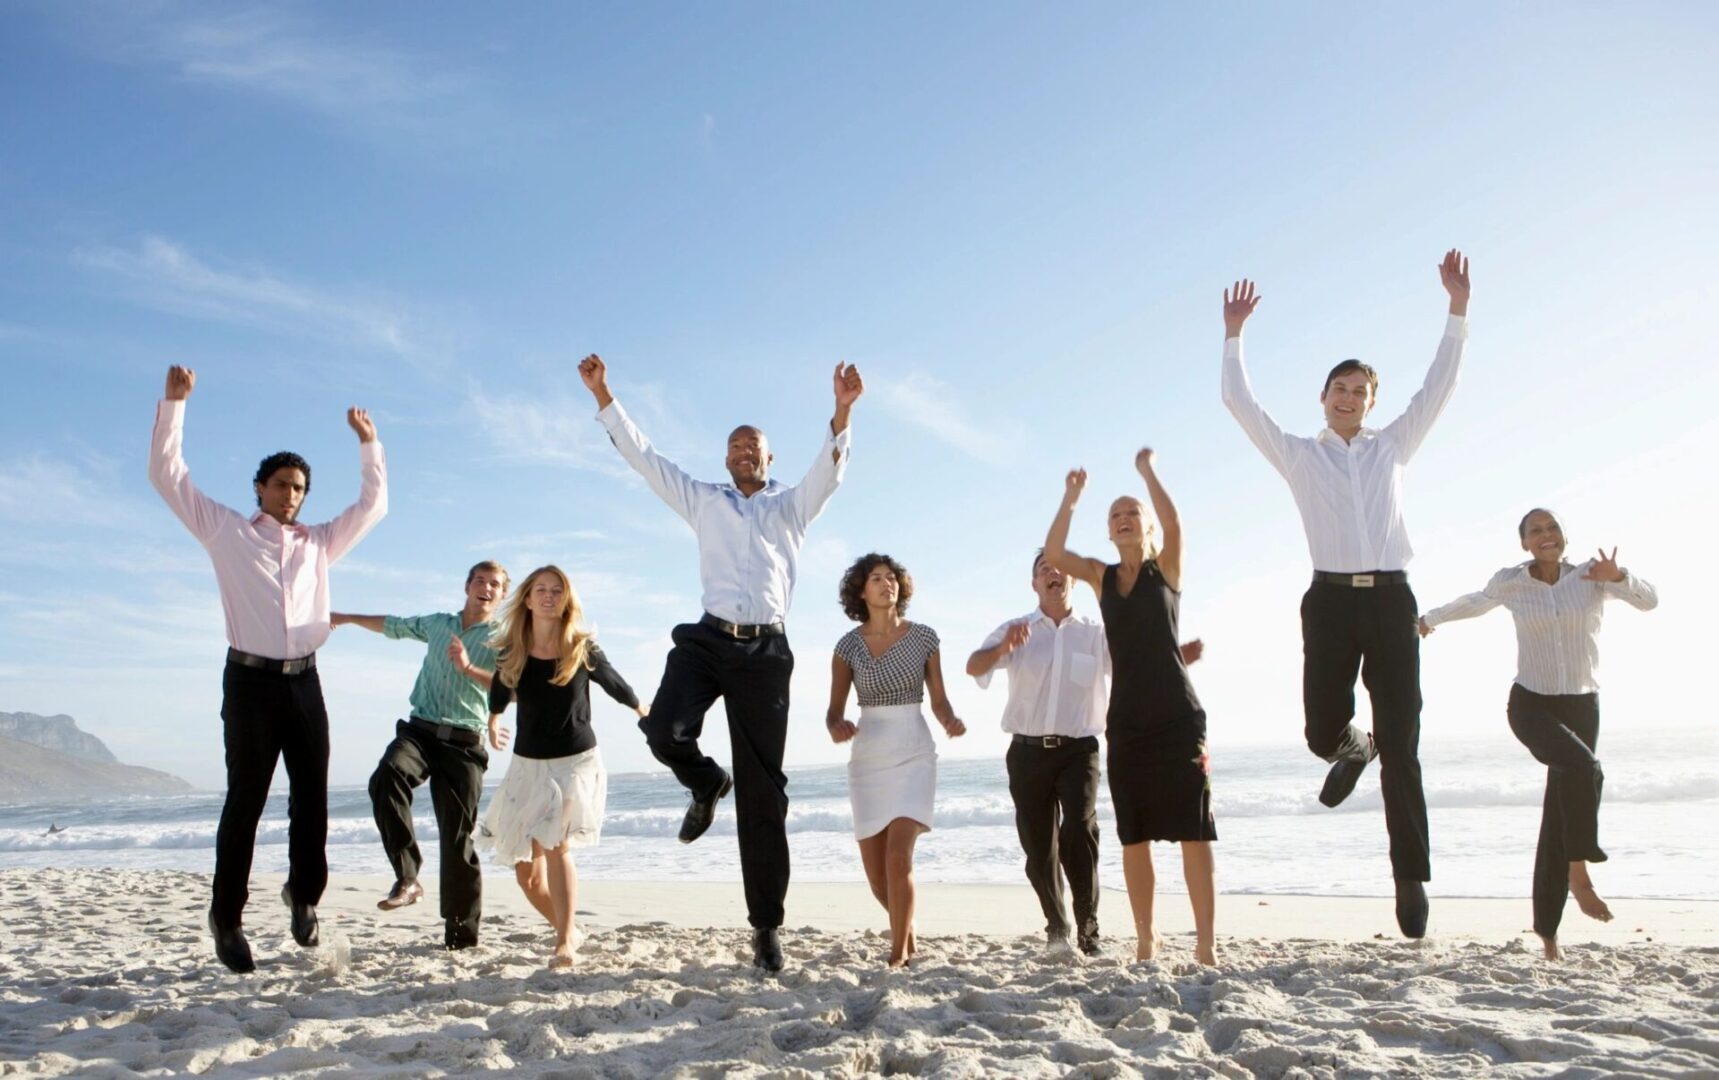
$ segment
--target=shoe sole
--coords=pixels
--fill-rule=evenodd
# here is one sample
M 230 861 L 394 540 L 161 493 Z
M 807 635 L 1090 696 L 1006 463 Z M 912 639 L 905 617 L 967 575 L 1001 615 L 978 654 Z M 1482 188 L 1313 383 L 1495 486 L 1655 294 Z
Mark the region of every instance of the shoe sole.
M 1332 767 L 1318 797 L 1320 803 L 1329 808 L 1336 808 L 1352 793 L 1366 767 L 1366 762 L 1337 762 Z
M 728 776 L 725 780 L 715 797 L 711 800 L 712 809 L 710 819 L 699 830 L 690 836 L 682 835 L 678 837 L 679 841 L 684 844 L 691 844 L 702 836 L 714 822 L 715 810 L 716 805 L 732 791 L 733 784 L 732 777 Z
M 303 948 L 314 948 L 320 944 L 319 925 L 313 914 L 313 920 L 311 929 L 306 938 L 300 938 L 296 926 L 291 926 L 291 935 L 296 943 Z M 290 891 L 290 885 L 283 885 L 281 896 L 283 902 L 289 909 L 289 916 L 293 907 Z
M 420 889 L 408 894 L 406 898 L 396 902 L 391 896 L 377 903 L 378 909 L 384 911 L 392 911 L 415 904 L 424 895 Z

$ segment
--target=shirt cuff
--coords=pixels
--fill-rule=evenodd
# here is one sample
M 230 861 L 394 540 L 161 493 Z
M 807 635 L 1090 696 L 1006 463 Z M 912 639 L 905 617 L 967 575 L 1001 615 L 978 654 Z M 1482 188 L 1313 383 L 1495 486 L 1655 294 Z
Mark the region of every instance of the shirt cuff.
M 851 447 L 852 435 L 852 422 L 840 432 L 830 432 L 826 441 L 826 446 L 833 446 L 838 449 L 845 451 Z
M 623 424 L 628 418 L 618 399 L 611 398 L 610 404 L 598 411 L 596 418 L 606 429 L 612 432 Z
M 376 438 L 368 442 L 361 442 L 360 447 L 361 462 L 366 465 L 383 463 L 384 459 L 383 449 L 380 439 Z
M 1466 316 L 1452 314 L 1447 316 L 1447 323 L 1444 336 L 1468 337 L 1468 320 Z
M 391 615 L 385 615 L 383 619 L 383 626 L 382 631 L 385 637 L 392 639 L 399 639 L 402 635 L 402 618 Z
M 182 423 L 187 399 L 170 399 L 162 398 L 158 406 L 158 419 L 167 419 L 175 423 Z

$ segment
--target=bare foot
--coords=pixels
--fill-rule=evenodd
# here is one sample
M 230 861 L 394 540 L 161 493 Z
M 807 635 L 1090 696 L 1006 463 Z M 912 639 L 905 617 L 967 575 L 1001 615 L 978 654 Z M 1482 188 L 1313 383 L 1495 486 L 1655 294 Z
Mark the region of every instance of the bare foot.
M 1155 960 L 1163 945 L 1162 936 L 1154 930 L 1148 935 L 1138 939 L 1136 960 Z
M 1572 872 L 1570 884 L 1571 891 L 1581 911 L 1589 917 L 1602 922 L 1609 922 L 1614 918 L 1608 906 L 1599 896 L 1584 873 L 1582 882 L 1575 880 L 1576 875 Z
M 565 970 L 574 967 L 574 950 L 571 941 L 557 945 L 552 956 L 547 965 L 549 970 Z
M 1214 942 L 1197 942 L 1195 950 L 1195 959 L 1197 964 L 1213 967 L 1217 966 L 1217 956 Z
M 1563 958 L 1555 937 L 1541 937 L 1545 959 L 1549 961 L 1559 961 Z

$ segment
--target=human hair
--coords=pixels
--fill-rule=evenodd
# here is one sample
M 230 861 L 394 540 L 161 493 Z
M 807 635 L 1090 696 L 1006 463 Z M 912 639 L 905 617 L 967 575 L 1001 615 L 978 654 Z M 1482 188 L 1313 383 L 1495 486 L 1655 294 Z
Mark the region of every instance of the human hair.
M 264 485 L 274 473 L 284 468 L 294 468 L 303 472 L 305 479 L 305 495 L 309 495 L 311 483 L 311 466 L 300 454 L 288 451 L 279 451 L 264 458 L 259 464 L 254 480 L 255 485 Z M 261 494 L 257 498 L 257 504 L 261 506 Z
M 853 563 L 843 575 L 838 595 L 844 612 L 853 621 L 864 622 L 870 613 L 863 596 L 866 582 L 873 570 L 880 566 L 886 566 L 898 580 L 898 594 L 895 610 L 898 615 L 905 613 L 913 593 L 913 584 L 911 576 L 905 567 L 890 556 L 873 552 L 862 556 Z
M 1036 548 L 1033 556 L 1032 563 L 1031 574 L 1036 577 L 1037 567 L 1041 561 L 1045 559 L 1044 548 L 1041 546 Z
M 1356 359 L 1346 359 L 1337 364 L 1328 374 L 1322 390 L 1322 395 L 1329 390 L 1332 382 L 1340 376 L 1357 372 L 1364 374 L 1369 382 L 1371 396 L 1377 398 L 1379 382 L 1377 373 L 1371 366 Z
M 534 641 L 534 617 L 530 609 L 529 600 L 533 586 L 541 578 L 551 576 L 558 580 L 564 591 L 565 603 L 555 637 L 559 654 L 551 681 L 556 686 L 566 686 L 580 666 L 595 667 L 590 658 L 592 635 L 581 626 L 582 610 L 577 594 L 566 574 L 557 566 L 547 565 L 531 572 L 508 602 L 499 629 L 492 639 L 497 655 L 496 677 L 511 689 L 517 686 Z
M 1525 539 L 1528 521 L 1535 513 L 1545 513 L 1561 526 L 1561 522 L 1555 512 L 1542 507 L 1534 507 L 1524 514 L 1519 523 L 1518 529 L 1519 539 Z
M 507 593 L 510 583 L 510 578 L 505 568 L 493 560 L 484 560 L 473 565 L 468 571 L 468 575 L 464 583 L 468 587 L 479 571 L 487 571 L 499 575 L 502 581 L 503 592 Z

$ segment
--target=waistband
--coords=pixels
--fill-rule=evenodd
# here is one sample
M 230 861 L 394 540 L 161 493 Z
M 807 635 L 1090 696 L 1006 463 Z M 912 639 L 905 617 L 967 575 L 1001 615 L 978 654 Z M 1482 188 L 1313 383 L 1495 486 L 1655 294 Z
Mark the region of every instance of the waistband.
M 1406 584 L 1408 580 L 1407 571 L 1371 571 L 1363 573 L 1339 573 L 1315 570 L 1313 574 L 1313 582 L 1360 588 L 1367 588 L 1384 585 Z
M 785 633 L 785 625 L 780 621 L 762 624 L 737 624 L 726 621 L 706 612 L 699 620 L 702 625 L 713 628 L 732 638 L 739 640 L 755 639 L 760 637 L 781 635 Z
M 1096 749 L 1098 742 L 1097 736 L 1076 737 L 1056 735 L 1030 736 L 1016 733 L 1013 737 L 1013 745 L 1031 747 L 1037 749 L 1054 749 L 1070 746 L 1089 746 Z
M 260 656 L 229 647 L 226 658 L 228 663 L 250 668 L 288 675 L 293 675 L 314 670 L 316 666 L 314 653 L 301 658 L 290 660 L 280 660 Z
M 470 747 L 480 745 L 482 741 L 482 735 L 474 730 L 450 724 L 427 720 L 414 715 L 407 722 L 409 726 L 456 746 Z

